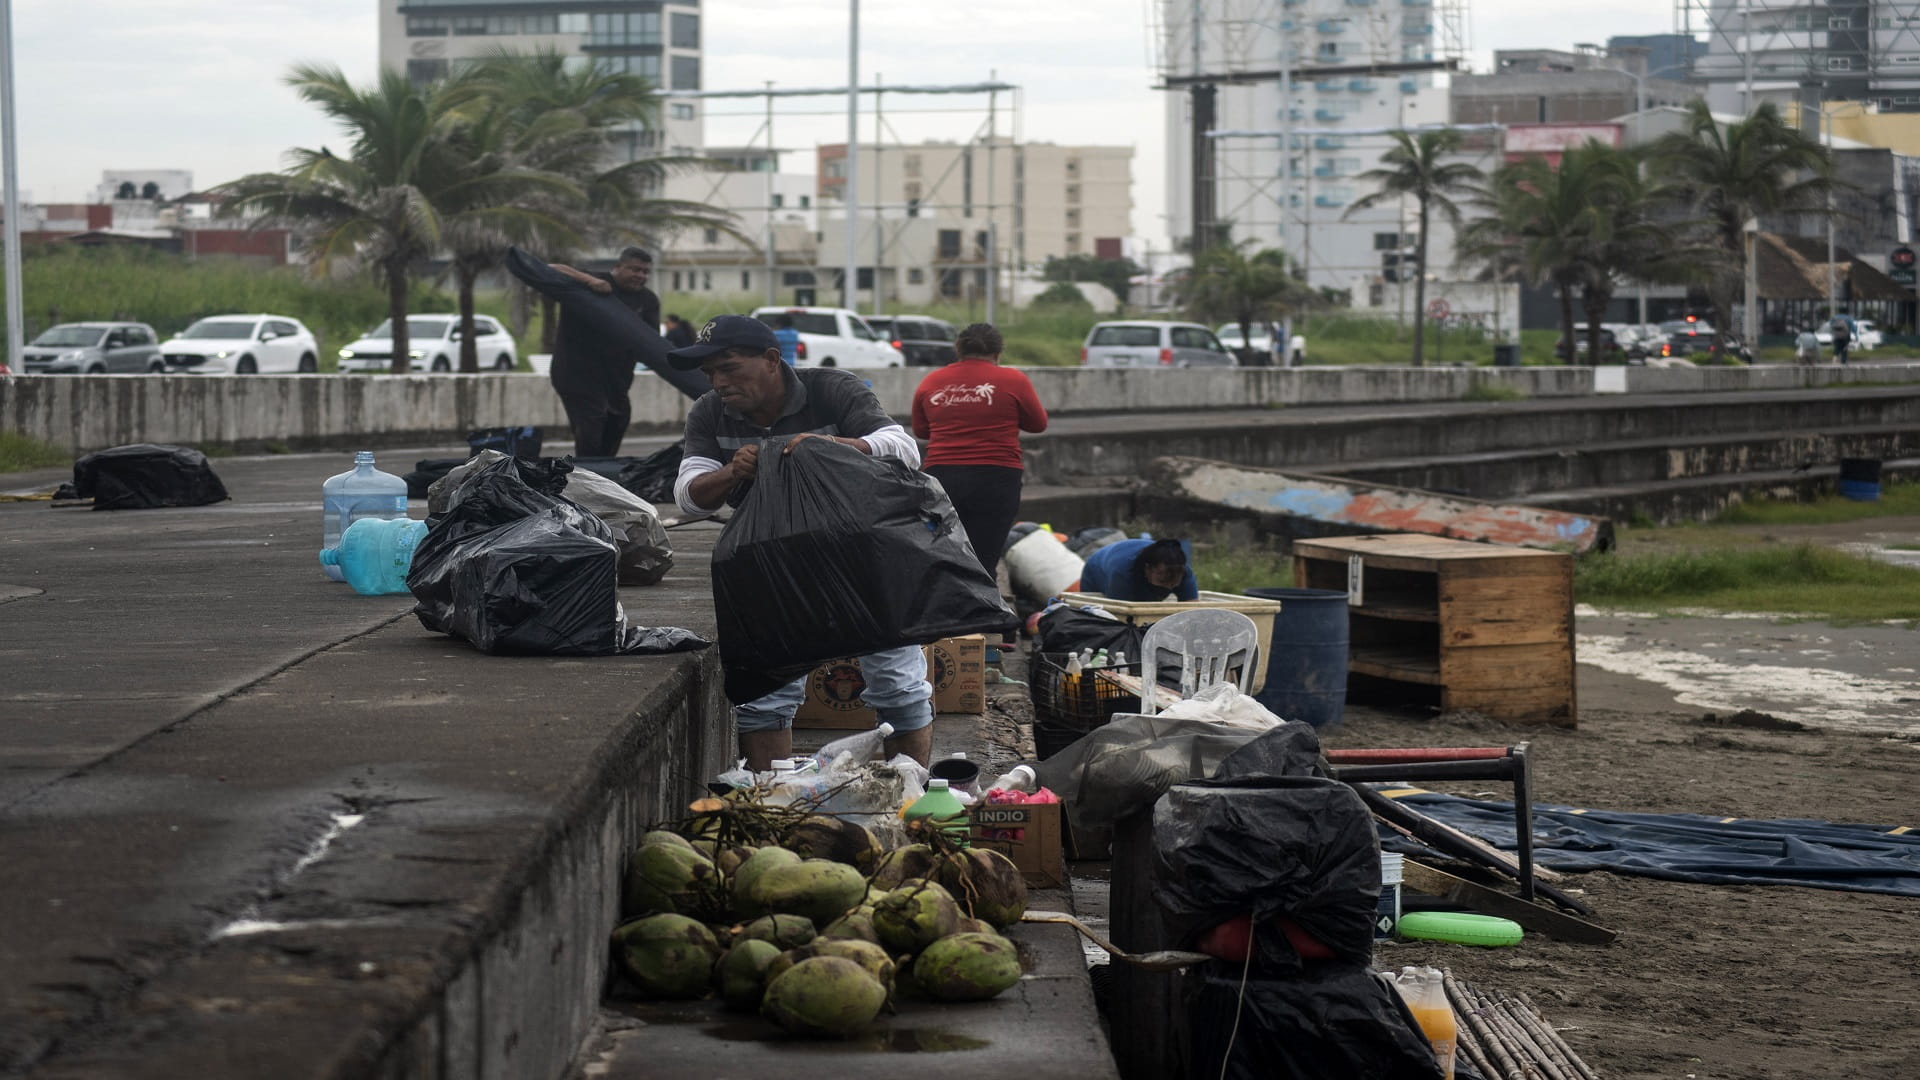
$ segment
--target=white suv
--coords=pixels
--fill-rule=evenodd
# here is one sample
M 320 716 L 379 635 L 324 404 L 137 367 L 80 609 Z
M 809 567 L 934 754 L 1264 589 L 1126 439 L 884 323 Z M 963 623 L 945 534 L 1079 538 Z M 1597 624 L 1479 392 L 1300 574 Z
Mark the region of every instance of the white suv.
M 411 370 L 450 372 L 458 368 L 460 355 L 459 316 L 450 314 L 408 316 L 407 322 Z M 386 320 L 362 338 L 341 349 L 337 356 L 340 372 L 388 370 L 392 364 L 392 320 Z M 483 370 L 512 371 L 516 366 L 516 348 L 512 336 L 493 318 L 476 314 L 474 319 L 479 367 Z
M 751 315 L 777 331 L 783 318 L 791 319 L 793 328 L 800 336 L 798 366 L 857 368 L 898 367 L 905 365 L 905 355 L 854 312 L 845 309 L 818 307 L 761 307 Z
M 169 373 L 216 374 L 292 373 L 316 373 L 319 348 L 316 336 L 297 319 L 269 314 L 219 315 L 201 319 L 159 347 Z

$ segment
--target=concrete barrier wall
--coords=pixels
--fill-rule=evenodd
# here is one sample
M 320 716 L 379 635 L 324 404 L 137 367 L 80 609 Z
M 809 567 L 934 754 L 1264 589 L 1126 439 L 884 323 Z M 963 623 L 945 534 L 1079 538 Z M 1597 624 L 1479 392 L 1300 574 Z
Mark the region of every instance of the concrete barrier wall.
M 0 380 L 0 430 L 22 433 L 75 452 L 140 442 L 252 446 L 278 442 L 295 449 L 442 443 L 477 427 L 525 424 L 564 430 L 565 415 L 545 376 L 531 374 L 322 376 L 23 375 Z M 1045 368 L 1028 370 L 1047 409 L 1059 415 L 1298 406 L 1406 403 L 1459 400 L 1478 386 L 1506 386 L 1531 399 L 1594 394 L 1594 371 L 1586 368 L 1311 368 L 1194 370 Z M 1804 388 L 1858 382 L 1920 382 L 1920 364 L 1861 366 L 1660 369 L 1625 368 L 1628 392 L 1647 393 Z M 672 433 L 682 427 L 689 401 L 650 373 L 639 374 L 631 392 L 635 430 Z M 859 371 L 891 414 L 905 417 L 924 368 Z

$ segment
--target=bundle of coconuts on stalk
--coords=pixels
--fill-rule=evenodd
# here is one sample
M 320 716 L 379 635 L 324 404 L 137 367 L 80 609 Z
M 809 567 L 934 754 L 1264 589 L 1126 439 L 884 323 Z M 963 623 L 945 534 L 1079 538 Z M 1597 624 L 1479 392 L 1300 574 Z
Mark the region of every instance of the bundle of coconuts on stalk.
M 896 996 L 946 1002 L 984 1001 L 1013 986 L 1022 975 L 1017 948 L 996 930 L 1020 921 L 1028 894 L 1021 872 L 999 851 L 958 848 L 938 829 L 909 827 L 917 842 L 886 851 L 863 825 L 799 807 L 767 806 L 748 791 L 692 804 L 692 817 L 646 834 L 630 858 L 623 890 L 623 923 L 613 933 L 614 956 L 644 997 L 693 1000 L 715 994 L 729 1009 L 759 1012 L 788 1032 L 843 1038 L 862 1032 Z

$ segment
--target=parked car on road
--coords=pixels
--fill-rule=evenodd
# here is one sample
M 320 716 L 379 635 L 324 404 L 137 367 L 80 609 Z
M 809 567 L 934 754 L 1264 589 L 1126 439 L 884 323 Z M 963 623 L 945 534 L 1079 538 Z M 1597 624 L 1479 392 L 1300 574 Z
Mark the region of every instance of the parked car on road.
M 1190 323 L 1154 321 L 1099 322 L 1091 329 L 1083 346 L 1081 362 L 1083 366 L 1100 368 L 1205 367 L 1237 367 L 1236 358 L 1206 326 Z
M 763 307 L 752 311 L 752 316 L 777 329 L 780 316 L 790 317 L 800 337 L 797 366 L 856 368 L 895 367 L 906 365 L 904 353 L 876 331 L 857 313 L 845 309 L 822 307 Z
M 198 321 L 159 347 L 169 372 L 204 374 L 310 373 L 318 371 L 319 341 L 300 321 L 284 316 L 263 314 L 213 316 Z
M 451 314 L 409 316 L 407 321 L 411 367 L 432 372 L 449 372 L 458 368 L 460 353 L 460 318 Z M 392 364 L 392 320 L 386 320 L 366 335 L 341 349 L 338 355 L 339 370 L 343 372 L 388 370 Z M 475 315 L 474 320 L 479 363 L 482 369 L 510 371 L 516 367 L 516 347 L 512 336 L 492 317 Z
M 1871 351 L 1883 344 L 1884 336 L 1872 320 L 1855 320 L 1850 349 L 1858 351 Z M 1832 345 L 1832 327 L 1830 322 L 1822 325 L 1816 329 L 1816 339 L 1822 347 L 1830 349 Z
M 865 320 L 873 330 L 903 354 L 908 366 L 942 366 L 956 359 L 955 341 L 957 336 L 956 328 L 945 320 L 923 315 L 870 316 Z
M 1714 356 L 1714 329 L 1712 325 L 1698 318 L 1665 321 L 1659 326 L 1665 337 L 1663 356 L 1709 359 Z M 1732 335 L 1727 333 L 1722 339 L 1728 355 L 1737 360 L 1750 363 L 1752 359 L 1751 350 Z
M 22 350 L 22 365 L 25 373 L 81 373 L 88 374 L 161 372 L 165 370 L 154 330 L 148 324 L 123 322 L 81 322 L 57 325 L 41 333 Z
M 1281 358 L 1273 345 L 1270 327 L 1257 323 L 1253 325 L 1251 346 L 1252 351 L 1266 355 L 1267 362 L 1283 366 L 1298 366 L 1306 361 L 1306 341 L 1302 334 L 1291 335 L 1287 357 Z M 1242 343 L 1239 325 L 1235 323 L 1224 323 L 1215 329 L 1215 334 L 1227 349 L 1246 363 L 1248 359 L 1246 355 L 1247 343 Z

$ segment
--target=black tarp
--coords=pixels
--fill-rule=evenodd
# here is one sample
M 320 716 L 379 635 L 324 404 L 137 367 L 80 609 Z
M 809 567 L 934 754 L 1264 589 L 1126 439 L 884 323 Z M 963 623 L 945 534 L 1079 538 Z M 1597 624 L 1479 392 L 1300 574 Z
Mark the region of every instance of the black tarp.
M 1110 656 L 1118 652 L 1137 661 L 1143 654 L 1142 643 L 1146 628 L 1117 619 L 1097 614 L 1083 608 L 1068 605 L 1056 608 L 1042 616 L 1037 626 L 1040 651 L 1047 653 L 1077 653 L 1085 649 L 1106 650 Z
M 1439 1080 L 1443 1076 L 1431 1048 L 1396 990 L 1380 974 L 1355 965 L 1327 965 L 1284 979 L 1250 977 L 1242 988 L 1240 965 L 1213 962 L 1195 979 L 1186 1004 L 1191 1026 L 1190 1078 L 1239 1080 Z M 1468 1076 L 1456 1066 L 1456 1077 Z
M 1534 857 L 1538 864 L 1560 871 L 1601 870 L 1695 883 L 1804 886 L 1920 897 L 1920 833 L 1895 832 L 1902 827 L 1846 824 L 1800 819 L 1751 820 L 1688 814 L 1648 814 L 1538 805 L 1533 807 Z M 1398 800 L 1433 818 L 1508 850 L 1518 848 L 1512 804 L 1424 792 L 1399 796 Z
M 202 452 L 191 448 L 156 444 L 132 444 L 86 454 L 75 463 L 71 496 L 63 489 L 60 497 L 93 498 L 93 510 L 118 510 L 200 506 L 228 500 L 228 492 Z
M 566 319 L 577 320 L 606 342 L 623 344 L 635 359 L 687 396 L 696 400 L 711 390 L 711 384 L 699 370 L 685 371 L 674 369 L 667 361 L 668 344 L 657 331 L 614 297 L 597 293 L 586 285 L 552 269 L 547 263 L 516 247 L 510 249 L 505 263 L 510 273 L 526 285 L 556 301 Z
M 737 704 L 758 699 L 825 661 L 972 633 L 1001 631 L 1016 622 L 968 544 L 953 507 L 939 485 L 898 459 L 872 456 L 825 439 L 806 439 L 786 455 L 787 438 L 761 443 L 755 479 L 715 545 L 711 577 L 729 699 Z

